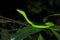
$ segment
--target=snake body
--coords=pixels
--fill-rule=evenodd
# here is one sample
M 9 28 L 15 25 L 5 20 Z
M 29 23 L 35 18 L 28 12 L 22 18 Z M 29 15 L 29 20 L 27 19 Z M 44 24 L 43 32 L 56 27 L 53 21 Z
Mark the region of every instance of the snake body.
M 23 15 L 26 20 L 32 27 L 37 28 L 48 28 L 54 25 L 52 22 L 46 22 L 45 25 L 37 25 L 33 23 L 33 22 L 29 20 L 25 12 L 21 10 L 17 9 L 16 9 L 21 15 L 22 13 L 22 17 Z

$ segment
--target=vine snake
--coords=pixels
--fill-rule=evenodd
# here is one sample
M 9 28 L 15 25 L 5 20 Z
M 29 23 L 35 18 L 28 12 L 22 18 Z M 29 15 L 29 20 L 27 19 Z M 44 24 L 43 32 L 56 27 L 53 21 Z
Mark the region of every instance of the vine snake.
M 53 26 L 55 25 L 51 22 L 45 22 L 44 20 L 45 24 L 46 25 L 37 25 L 33 23 L 33 22 L 29 20 L 25 12 L 21 10 L 17 9 L 16 9 L 21 15 L 22 13 L 22 15 L 25 19 L 32 27 L 37 28 L 48 28 L 52 26 Z M 54 14 L 54 17 L 55 16 L 60 15 L 60 14 Z M 49 15 L 52 16 L 53 16 L 53 15 Z M 46 17 L 47 18 L 50 16 Z

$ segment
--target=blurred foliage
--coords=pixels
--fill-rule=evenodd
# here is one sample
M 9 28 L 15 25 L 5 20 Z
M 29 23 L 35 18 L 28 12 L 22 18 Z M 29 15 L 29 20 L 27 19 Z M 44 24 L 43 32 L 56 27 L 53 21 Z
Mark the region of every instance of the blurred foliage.
M 60 40 L 60 26 L 54 26 L 55 27 L 47 28 L 47 29 L 36 29 L 36 28 L 31 27 L 28 23 L 25 22 L 15 21 L 15 20 L 12 20 L 5 17 L 3 17 L 3 20 L 0 18 L 0 24 L 4 24 L 5 26 L 2 25 L 0 25 L 0 29 L 1 31 L 0 30 L 1 40 L 12 40 L 13 39 L 13 40 L 43 40 L 44 39 L 44 40 L 57 40 L 57 39 Z M 8 27 L 6 27 L 6 24 L 11 24 Z M 52 36 L 50 38 L 47 39 L 47 37 L 49 37 L 49 36 L 47 36 L 48 35 Z M 19 25 L 19 27 L 17 25 Z M 47 32 L 46 34 L 45 32 Z M 50 34 L 49 31 L 50 31 Z M 9 23 L 9 22 L 11 22 Z M 13 25 L 13 24 L 15 24 Z M 44 37 L 44 36 L 46 36 Z M 2 16 L 1 16 L 2 17 Z M 5 23 L 5 24 L 4 23 Z M 9 27 L 10 26 L 10 27 Z M 5 27 L 6 27 L 6 28 Z M 9 29 L 10 28 L 10 29 Z M 52 31 L 52 32 L 51 32 Z M 52 37 L 53 37 L 53 38 Z M 4 38 L 4 39 L 3 39 Z
M 53 30 L 51 30 L 55 35 L 56 36 L 58 40 L 60 40 L 60 34 L 56 32 Z
M 39 34 L 38 40 L 44 40 L 42 36 L 40 35 Z

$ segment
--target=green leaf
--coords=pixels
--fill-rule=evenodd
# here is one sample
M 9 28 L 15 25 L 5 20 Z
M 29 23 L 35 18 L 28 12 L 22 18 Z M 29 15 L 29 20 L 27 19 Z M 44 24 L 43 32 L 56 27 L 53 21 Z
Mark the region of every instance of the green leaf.
M 56 36 L 58 40 L 60 40 L 60 34 L 53 30 L 51 30 L 55 35 Z
M 39 34 L 38 40 L 44 40 L 44 38 L 40 35 Z
M 25 27 L 23 28 L 18 30 L 16 34 L 11 37 L 17 40 L 21 40 L 31 35 L 32 34 L 36 33 L 42 30 L 43 29 L 38 29 L 31 27 Z
M 56 30 L 60 30 L 60 25 L 56 25 L 54 26 L 53 26 L 50 28 L 48 29 Z

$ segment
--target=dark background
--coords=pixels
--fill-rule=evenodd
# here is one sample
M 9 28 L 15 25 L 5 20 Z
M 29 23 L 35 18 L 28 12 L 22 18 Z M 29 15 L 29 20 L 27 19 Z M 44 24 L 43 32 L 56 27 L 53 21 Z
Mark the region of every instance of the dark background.
M 26 12 L 27 15 L 29 19 L 33 21 L 34 22 L 38 23 L 38 25 L 41 21 L 42 23 L 42 18 L 46 17 L 46 16 L 51 14 L 60 13 L 60 4 L 59 6 L 60 2 L 59 0 L 40 0 L 41 6 L 41 7 L 42 11 L 41 11 L 37 13 L 34 11 L 32 11 L 32 8 L 34 8 L 37 10 L 38 10 L 38 7 L 40 7 L 40 6 L 37 6 L 37 8 L 35 8 L 35 7 L 34 4 L 35 6 L 34 2 L 38 3 L 40 1 L 38 0 L 25 0 L 27 1 L 23 0 L 19 0 L 11 1 L 13 0 L 10 0 L 6 1 L 0 1 L 0 15 L 5 17 L 10 18 L 16 20 L 20 20 L 25 21 L 24 17 L 17 12 L 16 9 L 20 9 Z M 29 9 L 28 5 L 30 5 L 31 8 Z M 32 5 L 31 3 L 32 1 Z

